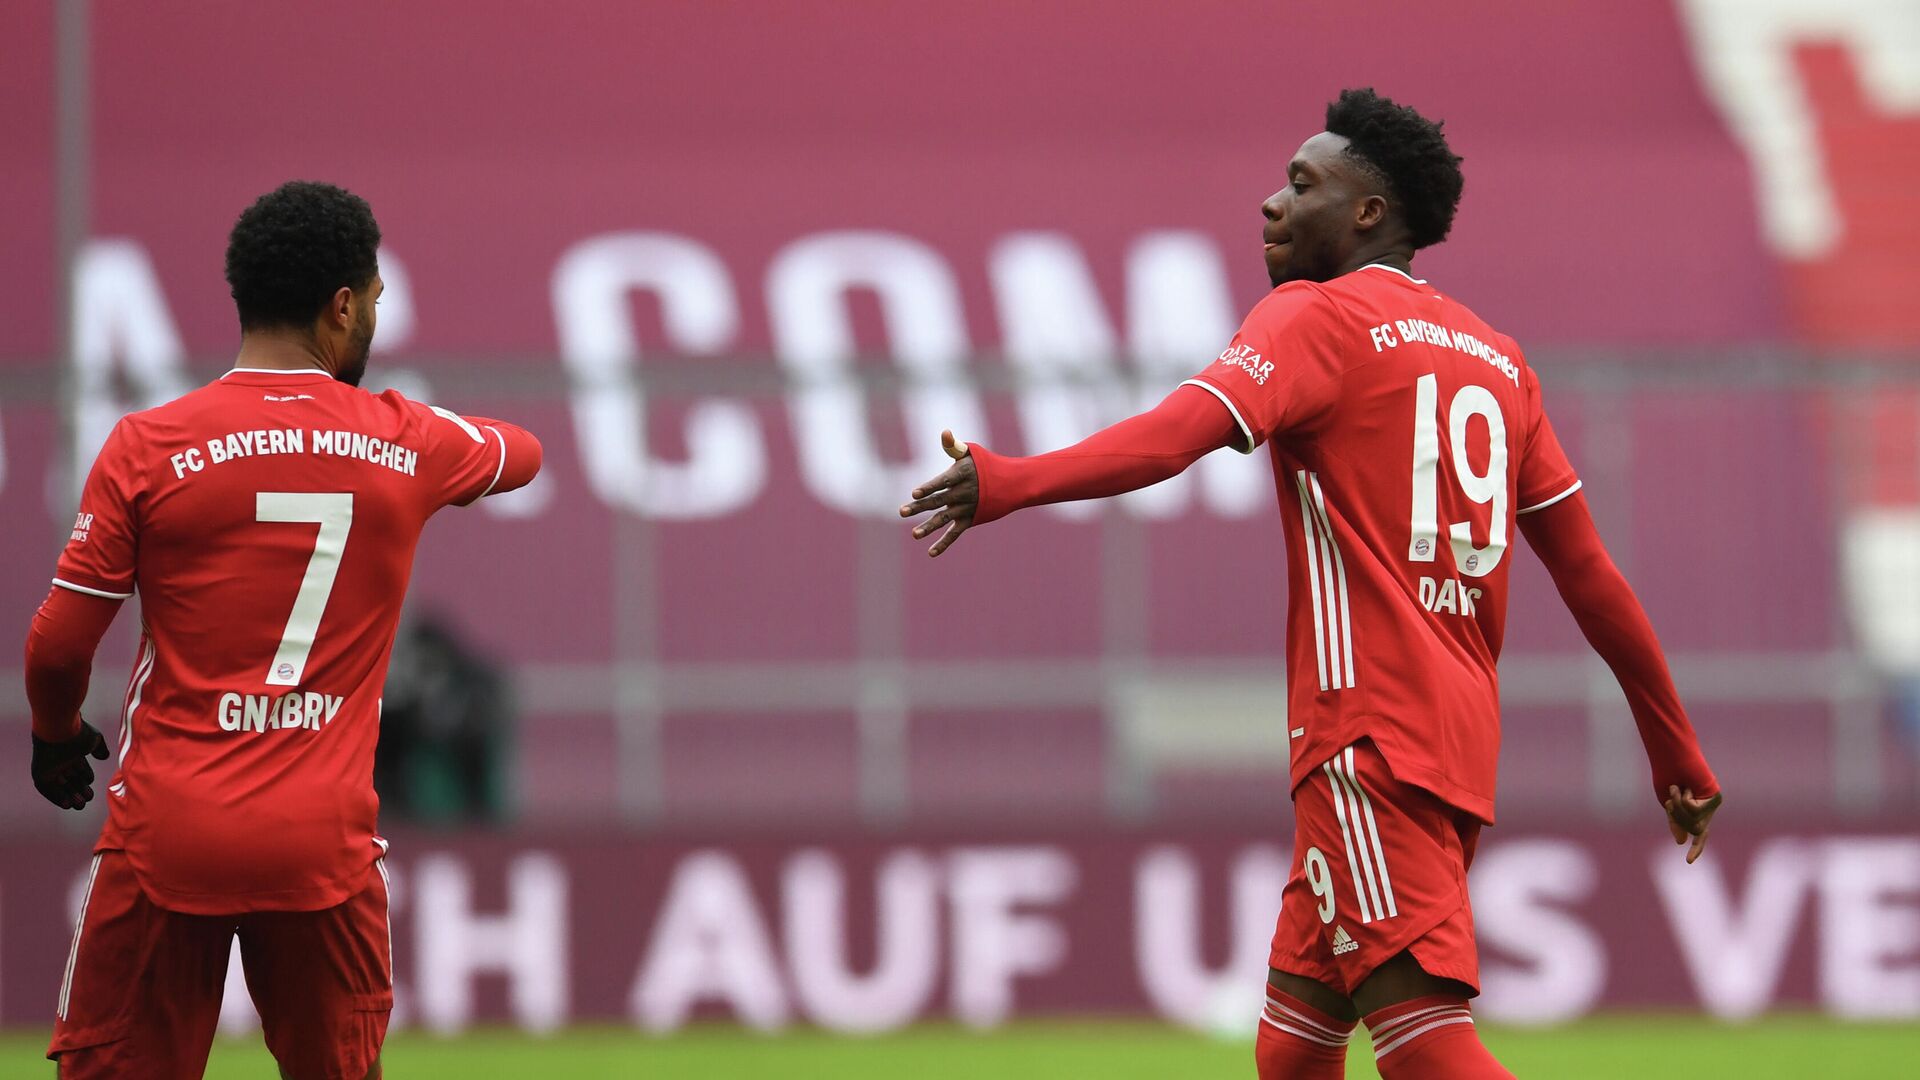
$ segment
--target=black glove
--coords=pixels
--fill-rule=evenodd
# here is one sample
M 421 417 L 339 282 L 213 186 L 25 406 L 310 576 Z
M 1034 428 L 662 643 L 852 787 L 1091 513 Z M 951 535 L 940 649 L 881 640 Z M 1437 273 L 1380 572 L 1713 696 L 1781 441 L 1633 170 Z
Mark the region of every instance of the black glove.
M 109 748 L 102 734 L 82 719 L 80 733 L 65 741 L 49 742 L 33 736 L 31 772 L 36 789 L 58 808 L 81 809 L 92 799 L 94 773 L 88 757 L 105 761 L 109 755 Z

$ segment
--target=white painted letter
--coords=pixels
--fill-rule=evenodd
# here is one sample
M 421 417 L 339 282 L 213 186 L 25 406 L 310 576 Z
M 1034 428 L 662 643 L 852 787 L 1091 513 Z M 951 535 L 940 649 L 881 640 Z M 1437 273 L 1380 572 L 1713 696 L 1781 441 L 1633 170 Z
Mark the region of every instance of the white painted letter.
M 859 976 L 848 970 L 844 874 L 832 855 L 821 851 L 805 851 L 795 855 L 786 867 L 784 886 L 785 939 L 795 990 L 810 1020 L 839 1031 L 872 1032 L 895 1028 L 916 1018 L 932 995 L 939 968 L 938 871 L 923 855 L 909 851 L 891 855 L 879 866 L 877 886 L 876 957 L 871 975 Z
M 114 424 L 129 410 L 157 405 L 185 392 L 184 350 L 153 266 L 145 250 L 133 240 L 95 240 L 80 250 L 73 272 L 75 293 L 72 318 L 75 407 L 72 449 L 75 493 Z M 136 391 L 133 401 L 122 400 L 115 392 L 114 366 L 116 355 L 124 361 L 127 380 Z
M 961 1022 L 977 1027 L 990 1027 L 1008 1019 L 1014 1004 L 1013 982 L 1017 976 L 1044 973 L 1057 967 L 1066 957 L 1067 939 L 1059 924 L 1035 914 L 1016 912 L 1016 906 L 1058 903 L 1071 893 L 1077 876 L 1075 864 L 1063 851 L 1046 847 L 971 848 L 956 852 L 951 859 L 954 938 L 951 996 L 953 1008 Z
M 501 972 L 508 977 L 511 1006 L 517 1023 L 534 1031 L 552 1031 L 568 1018 L 568 879 L 563 865 L 551 855 L 536 853 L 517 856 L 507 868 L 507 910 L 498 914 L 476 914 L 472 909 L 472 874 L 462 860 L 445 854 L 421 857 L 410 880 L 416 927 L 419 1007 L 424 1023 L 437 1032 L 458 1032 L 470 1022 L 473 1009 L 473 977 L 483 972 Z
M 1574 843 L 1534 839 L 1493 846 L 1478 855 L 1470 879 L 1476 927 L 1484 942 L 1521 963 L 1503 963 L 1488 957 L 1483 960 L 1481 1005 L 1490 1017 L 1513 1023 L 1549 1023 L 1573 1019 L 1592 1009 L 1603 992 L 1607 975 L 1607 953 L 1598 935 L 1572 915 L 1555 906 L 1555 902 L 1579 902 L 1591 895 L 1599 876 L 1591 855 Z
M 942 472 L 950 464 L 939 445 L 939 431 L 951 427 L 961 439 L 987 439 L 984 414 L 965 374 L 970 347 L 957 284 L 942 257 L 930 247 L 906 237 L 886 232 L 838 231 L 801 238 L 778 253 L 768 271 L 767 290 L 772 328 L 780 360 L 799 382 L 792 406 L 803 476 L 813 494 L 828 506 L 850 514 L 889 513 L 914 485 Z M 854 362 L 858 350 L 844 297 L 855 288 L 877 293 L 893 359 L 904 369 L 906 385 L 902 395 L 911 460 L 902 466 L 883 461 Z
M 636 1022 L 654 1032 L 670 1031 L 683 1023 L 694 1005 L 704 999 L 725 1000 L 744 1023 L 761 1030 L 776 1028 L 787 1022 L 788 1007 L 768 934 L 743 869 L 729 856 L 716 850 L 690 853 L 676 869 L 645 956 L 629 998 L 629 1011 Z
M 1157 1011 L 1164 1017 L 1196 1028 L 1241 1034 L 1254 1029 L 1262 1001 L 1258 989 L 1265 981 L 1275 913 L 1279 910 L 1289 868 L 1286 856 L 1270 847 L 1251 847 L 1239 855 L 1232 870 L 1231 945 L 1224 965 L 1208 966 L 1200 952 L 1200 875 L 1194 859 L 1179 847 L 1161 846 L 1146 853 L 1135 870 L 1135 935 L 1141 981 Z
M 1835 839 L 1826 845 L 1819 882 L 1822 899 L 1820 926 L 1820 977 L 1823 1002 L 1834 1012 L 1849 1019 L 1910 1019 L 1920 1013 L 1920 842 L 1906 837 Z
M 570 248 L 553 272 L 552 293 L 564 360 L 573 376 L 572 402 L 585 472 L 596 493 L 614 507 L 661 519 L 680 520 L 720 517 L 743 508 L 761 492 L 766 472 L 766 451 L 758 420 L 743 403 L 707 397 L 687 409 L 686 463 L 665 463 L 647 452 L 645 404 L 633 372 L 641 353 L 627 309 L 627 293 L 642 288 L 659 296 L 663 325 L 672 347 L 690 353 L 709 353 L 731 345 L 739 323 L 734 294 L 725 266 L 709 250 L 693 241 L 664 233 L 636 232 L 593 237 Z
M 1764 844 L 1755 859 L 1742 899 L 1736 907 L 1716 861 L 1686 865 L 1671 846 L 1662 846 L 1652 860 L 1652 877 L 1666 909 L 1670 928 L 1705 1006 L 1715 1015 L 1727 1019 L 1746 1019 L 1758 1014 L 1771 1003 L 1814 866 L 1808 850 L 1793 841 L 1781 840 Z

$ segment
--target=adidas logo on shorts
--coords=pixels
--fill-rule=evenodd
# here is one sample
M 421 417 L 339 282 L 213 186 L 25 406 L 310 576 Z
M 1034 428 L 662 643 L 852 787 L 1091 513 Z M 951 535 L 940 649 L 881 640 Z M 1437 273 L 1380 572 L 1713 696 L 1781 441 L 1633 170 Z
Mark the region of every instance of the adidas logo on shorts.
M 1352 939 L 1343 926 L 1337 926 L 1332 940 L 1332 953 L 1337 956 L 1357 950 L 1359 944 Z

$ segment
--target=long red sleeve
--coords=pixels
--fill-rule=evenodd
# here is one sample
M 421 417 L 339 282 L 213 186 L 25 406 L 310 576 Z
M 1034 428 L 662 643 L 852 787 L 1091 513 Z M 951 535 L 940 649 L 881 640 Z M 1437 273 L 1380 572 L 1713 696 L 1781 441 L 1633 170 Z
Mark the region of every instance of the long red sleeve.
M 32 622 L 25 648 L 25 684 L 32 716 L 32 734 L 45 741 L 64 741 L 78 734 L 80 711 L 86 697 L 94 654 L 123 601 L 93 596 L 55 585 L 37 611 Z
M 1548 569 L 1561 596 L 1591 646 L 1608 665 L 1624 691 L 1649 759 L 1656 796 L 1665 801 L 1669 784 L 1691 790 L 1697 798 L 1718 792 L 1717 780 L 1707 764 L 1678 695 L 1654 630 L 1632 589 L 1609 556 L 1599 536 L 1583 494 L 1577 493 L 1557 504 L 1519 518 L 1522 533 Z
M 503 457 L 499 476 L 485 494 L 496 494 L 518 489 L 531 482 L 540 470 L 543 460 L 543 447 L 537 438 L 524 428 L 508 422 L 482 417 L 467 417 L 469 421 L 498 435 L 503 445 Z
M 1032 457 L 1005 457 L 977 445 L 970 447 L 981 489 L 975 525 L 993 521 L 1021 508 L 1052 503 L 1109 497 L 1155 484 L 1177 475 L 1208 452 L 1242 442 L 1241 430 L 1219 398 L 1195 386 L 1181 386 L 1151 410 L 1107 427 L 1071 447 Z

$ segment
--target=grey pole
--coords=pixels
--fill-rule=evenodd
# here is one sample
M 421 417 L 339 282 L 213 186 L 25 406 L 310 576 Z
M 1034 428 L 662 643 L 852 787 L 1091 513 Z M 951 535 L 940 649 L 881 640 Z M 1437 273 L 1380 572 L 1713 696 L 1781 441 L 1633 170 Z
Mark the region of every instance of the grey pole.
M 85 465 L 71 460 L 74 421 L 75 273 L 77 262 L 90 230 L 90 0 L 54 0 L 56 41 L 55 94 L 55 260 L 57 316 L 54 331 L 56 372 L 53 379 L 62 448 L 55 456 L 56 491 L 72 491 L 72 472 Z M 65 533 L 65 521 L 55 520 L 56 532 Z

